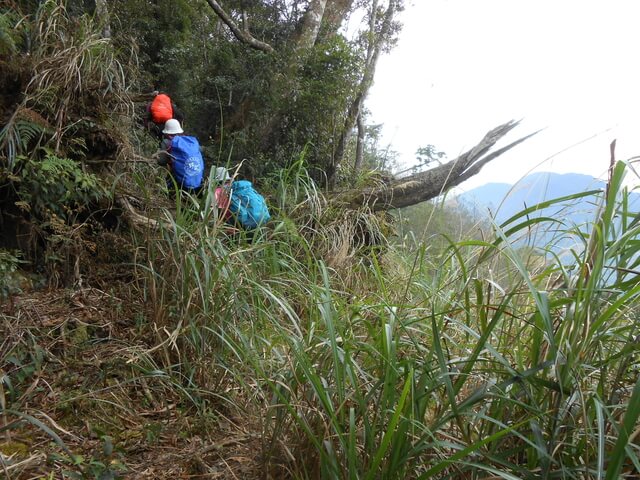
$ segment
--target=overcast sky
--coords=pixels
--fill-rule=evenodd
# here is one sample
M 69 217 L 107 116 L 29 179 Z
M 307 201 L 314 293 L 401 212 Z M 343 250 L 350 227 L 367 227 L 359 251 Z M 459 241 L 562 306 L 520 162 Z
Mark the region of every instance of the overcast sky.
M 374 85 L 367 101 L 374 123 L 383 123 L 384 140 L 400 153 L 403 163 L 412 164 L 417 147 L 433 144 L 452 158 L 476 144 L 488 130 L 511 119 L 523 119 L 522 124 L 508 135 L 508 142 L 541 128 L 546 130 L 485 167 L 480 175 L 466 183 L 467 188 L 490 182 L 514 183 L 532 170 L 583 173 L 601 177 L 605 175 L 609 162 L 608 144 L 617 138 L 617 157 L 622 160 L 640 154 L 640 87 L 639 36 L 640 2 L 633 0 L 408 0 L 409 5 L 401 17 L 404 27 L 397 47 L 380 59 Z M 559 152 L 584 141 L 581 145 Z

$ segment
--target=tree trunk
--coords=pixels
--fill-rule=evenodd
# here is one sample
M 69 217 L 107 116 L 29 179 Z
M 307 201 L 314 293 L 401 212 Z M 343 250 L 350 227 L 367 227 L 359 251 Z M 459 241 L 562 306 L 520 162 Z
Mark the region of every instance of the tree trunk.
M 111 38 L 111 34 L 110 19 L 109 12 L 107 4 L 107 0 L 95 0 L 95 10 L 96 16 L 102 24 L 102 36 L 105 38 Z
M 312 0 L 309 4 L 307 9 L 304 14 L 297 29 L 294 41 L 294 50 L 302 50 L 310 48 L 314 46 L 317 39 L 324 16 L 327 4 L 327 0 Z
M 489 154 L 489 150 L 510 131 L 520 123 L 515 121 L 511 121 L 495 128 L 486 134 L 480 143 L 454 160 L 438 167 L 403 178 L 395 180 L 383 187 L 375 187 L 363 190 L 349 191 L 340 194 L 337 199 L 350 205 L 355 208 L 367 206 L 374 211 L 379 211 L 410 206 L 435 198 L 442 194 L 451 188 L 460 184 L 480 172 L 483 166 L 509 150 L 537 133 L 535 132 L 519 139 Z
M 359 174 L 362 166 L 364 154 L 364 145 L 366 132 L 365 127 L 363 116 L 360 114 L 357 119 L 357 124 L 358 134 L 357 139 L 355 160 L 354 167 L 354 177 L 357 177 Z
M 289 58 L 285 67 L 280 74 L 285 78 L 289 79 L 288 84 L 282 91 L 276 94 L 279 98 L 284 106 L 287 104 L 286 100 L 290 95 L 296 83 L 295 79 L 297 78 L 300 65 L 300 56 L 297 54 L 304 50 L 312 48 L 316 43 L 323 20 L 328 0 L 311 0 L 296 29 L 291 39 L 291 45 L 294 52 L 297 52 Z M 261 148 L 266 149 L 271 144 L 278 142 L 276 127 L 280 124 L 285 113 L 282 108 L 273 113 L 264 123 L 260 130 Z
M 351 12 L 354 0 L 329 0 L 325 12 L 325 18 L 324 22 L 325 26 L 322 31 L 326 31 L 326 37 L 330 37 L 336 34 L 349 13 Z

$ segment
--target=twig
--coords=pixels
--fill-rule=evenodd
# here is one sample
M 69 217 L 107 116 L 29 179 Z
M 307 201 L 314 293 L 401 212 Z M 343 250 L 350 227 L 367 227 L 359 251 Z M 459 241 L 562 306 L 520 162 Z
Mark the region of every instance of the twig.
M 207 446 L 202 449 L 199 453 L 203 455 L 212 451 L 218 451 L 222 449 L 227 446 L 242 443 L 248 440 L 254 436 L 250 434 L 245 434 L 247 435 L 242 435 L 238 437 L 227 439 Z
M 3 387 L 5 375 L 4 371 L 0 369 L 0 407 L 3 413 L 1 418 L 0 427 L 7 427 L 6 404 L 6 400 L 4 392 L 4 387 Z M 10 433 L 8 427 L 5 432 L 5 440 L 8 444 L 11 440 Z
M 38 461 L 42 461 L 46 459 L 46 454 L 42 453 L 39 453 L 17 463 L 5 465 L 3 461 L 3 466 L 6 472 L 18 468 L 27 464 L 35 463 L 33 462 Z

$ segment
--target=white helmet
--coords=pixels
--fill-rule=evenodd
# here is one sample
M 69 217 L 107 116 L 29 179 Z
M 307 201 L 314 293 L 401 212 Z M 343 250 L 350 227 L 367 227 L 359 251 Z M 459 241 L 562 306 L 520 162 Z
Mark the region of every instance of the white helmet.
M 164 126 L 162 133 L 171 135 L 180 134 L 184 133 L 179 121 L 176 119 L 170 119 L 168 120 L 167 120 Z
M 222 182 L 229 180 L 230 178 L 229 174 L 226 168 L 222 167 L 217 167 L 215 171 L 215 180 Z

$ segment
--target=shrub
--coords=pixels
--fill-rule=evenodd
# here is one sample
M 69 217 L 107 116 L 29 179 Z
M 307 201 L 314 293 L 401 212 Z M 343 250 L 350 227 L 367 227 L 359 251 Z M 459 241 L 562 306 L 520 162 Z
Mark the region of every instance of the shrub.
M 22 168 L 18 175 L 18 194 L 19 200 L 16 204 L 39 218 L 47 218 L 49 211 L 63 218 L 68 218 L 72 212 L 77 212 L 81 210 L 89 203 L 103 198 L 107 193 L 96 176 L 83 171 L 78 163 L 68 158 L 61 158 L 48 151 L 42 161 L 23 157 L 18 158 Z

